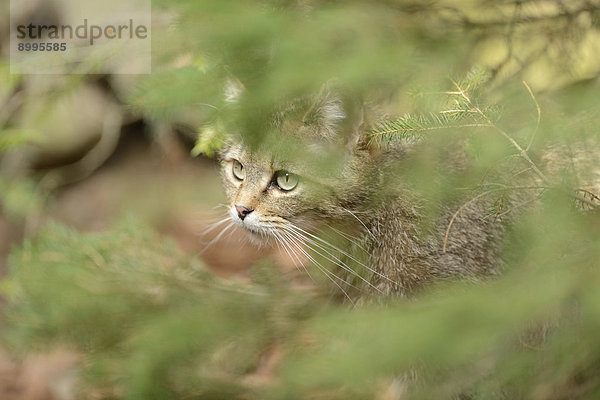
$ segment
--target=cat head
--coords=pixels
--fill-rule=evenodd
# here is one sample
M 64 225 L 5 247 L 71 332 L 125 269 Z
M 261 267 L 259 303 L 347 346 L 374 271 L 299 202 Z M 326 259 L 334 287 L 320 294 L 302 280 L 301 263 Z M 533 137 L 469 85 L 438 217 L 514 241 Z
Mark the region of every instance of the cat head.
M 325 86 L 318 95 L 294 100 L 274 112 L 263 141 L 258 145 L 249 145 L 242 135 L 230 135 L 220 155 L 222 170 L 222 178 L 228 201 L 228 212 L 232 221 L 245 229 L 254 241 L 262 244 L 295 236 L 298 231 L 311 231 L 326 219 L 335 217 L 350 199 L 360 181 L 356 175 L 361 173 L 360 156 L 362 150 L 359 130 L 362 120 L 348 118 L 341 98 Z

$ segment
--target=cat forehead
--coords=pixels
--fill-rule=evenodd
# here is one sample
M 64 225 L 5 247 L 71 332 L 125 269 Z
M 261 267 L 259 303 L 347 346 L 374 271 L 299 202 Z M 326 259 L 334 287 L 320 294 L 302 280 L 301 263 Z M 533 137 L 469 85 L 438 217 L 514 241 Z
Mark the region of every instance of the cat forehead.
M 277 170 L 282 169 L 298 171 L 306 169 L 302 168 L 302 164 L 287 157 L 276 157 L 278 155 L 265 149 L 260 149 L 252 150 L 240 144 L 235 144 L 226 149 L 223 155 L 224 161 L 237 160 L 244 163 L 247 163 L 246 168 L 259 167 L 263 169 L 269 168 L 267 169 Z
M 246 158 L 246 152 L 242 146 L 238 144 L 228 144 L 222 151 L 221 155 L 224 160 L 236 159 L 239 160 Z

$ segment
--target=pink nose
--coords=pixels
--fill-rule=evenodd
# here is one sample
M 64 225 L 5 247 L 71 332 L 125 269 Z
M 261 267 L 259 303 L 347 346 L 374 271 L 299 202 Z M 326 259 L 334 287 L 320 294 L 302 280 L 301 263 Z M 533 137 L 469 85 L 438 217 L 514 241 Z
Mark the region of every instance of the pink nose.
M 252 212 L 254 210 L 249 208 L 241 205 L 236 205 L 235 208 L 237 212 L 238 216 L 241 220 L 244 220 L 246 216 Z

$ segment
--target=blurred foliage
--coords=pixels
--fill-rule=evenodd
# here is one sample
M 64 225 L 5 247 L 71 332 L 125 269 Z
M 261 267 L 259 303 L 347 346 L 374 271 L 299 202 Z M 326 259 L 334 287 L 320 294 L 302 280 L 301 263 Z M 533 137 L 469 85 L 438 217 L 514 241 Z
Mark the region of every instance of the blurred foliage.
M 306 290 L 294 289 L 278 271 L 265 263 L 255 267 L 251 284 L 219 280 L 207 272 L 194 258 L 182 255 L 170 242 L 130 222 L 107 233 L 85 235 L 61 226 L 49 226 L 11 256 L 11 277 L 2 282 L 2 291 L 10 303 L 4 312 L 4 342 L 16 355 L 60 345 L 86 354 L 80 397 L 86 398 L 93 392 L 103 398 L 151 399 L 176 398 L 308 398 L 351 399 L 371 398 L 408 372 L 418 375 L 419 383 L 406 388 L 412 398 L 452 398 L 459 395 L 485 399 L 548 398 L 596 398 L 600 392 L 600 351 L 597 340 L 600 329 L 598 283 L 600 279 L 599 216 L 563 211 L 568 207 L 558 199 L 544 203 L 536 213 L 513 227 L 509 249 L 511 266 L 504 277 L 480 286 L 441 287 L 415 301 L 394 301 L 385 306 L 369 304 L 353 309 L 330 303 Z M 264 356 L 277 351 L 287 356 L 275 375 L 266 377 L 267 384 L 257 385 Z
M 29 135 L 28 135 L 22 131 L 7 130 L 3 130 L 0 139 L 0 152 L 9 150 L 10 149 L 19 147 L 29 142 Z
M 200 131 L 195 145 L 191 152 L 192 156 L 196 156 L 203 154 L 209 157 L 214 157 L 217 151 L 222 147 L 224 139 L 224 133 L 221 127 L 213 125 L 205 125 Z
M 35 182 L 27 179 L 15 180 L 5 180 L 0 177 L 0 205 L 6 216 L 23 219 L 32 216 L 40 215 L 44 208 L 44 198 L 40 192 Z
M 130 222 L 107 233 L 85 235 L 58 225 L 47 226 L 34 241 L 27 242 L 11 258 L 11 278 L 2 282 L 2 291 L 12 305 L 4 312 L 4 320 L 12 328 L 5 331 L 4 341 L 14 351 L 21 354 L 59 344 L 86 354 L 85 384 L 82 396 L 95 390 L 110 398 L 119 392 L 129 399 L 212 398 L 216 395 L 235 399 L 241 390 L 241 382 L 236 383 L 237 378 L 252 371 L 270 345 L 292 334 L 291 329 L 309 314 L 311 297 L 285 287 L 277 271 L 266 265 L 255 269 L 256 285 L 244 285 L 215 278 L 195 259 L 180 253 L 172 242 Z
M 423 108 L 436 108 L 431 99 L 421 98 L 423 105 L 403 95 L 410 90 L 416 93 L 439 91 L 449 77 L 463 76 L 476 62 L 493 74 L 487 88 L 497 88 L 518 77 L 525 78 L 536 92 L 560 87 L 595 78 L 600 70 L 594 55 L 600 45 L 597 7 L 585 1 L 564 2 L 554 1 L 419 1 L 269 1 L 253 2 L 205 1 L 200 3 L 178 0 L 176 9 L 180 10 L 159 37 L 154 49 L 157 73 L 142 81 L 130 98 L 132 105 L 153 117 L 175 119 L 193 108 L 196 112 L 195 120 L 205 122 L 221 117 L 233 124 L 227 130 L 243 130 L 251 140 L 260 141 L 265 134 L 264 122 L 280 101 L 316 91 L 325 82 L 333 79 L 355 97 L 370 99 L 395 98 L 387 111 L 393 116 L 403 112 L 424 112 Z M 227 80 L 233 77 L 244 83 L 245 91 L 233 113 L 225 103 L 224 92 Z M 171 9 L 172 1 L 164 4 L 157 0 L 154 7 Z
M 423 382 L 408 389 L 412 398 L 541 399 L 568 398 L 596 398 L 600 390 L 597 374 L 599 357 L 596 339 L 598 332 L 597 298 L 594 292 L 599 279 L 598 215 L 591 217 L 572 212 L 565 213 L 561 202 L 549 202 L 535 215 L 513 227 L 511 244 L 507 250 L 510 255 L 511 269 L 503 278 L 481 287 L 457 287 L 425 296 L 415 303 L 344 311 L 333 308 L 316 317 L 311 325 L 316 355 L 301 351 L 284 369 L 284 380 L 290 389 L 289 394 L 316 388 L 345 387 L 359 399 L 365 384 L 383 376 L 394 377 L 417 367 Z M 565 242 L 564 233 L 551 229 L 558 225 L 569 232 L 569 240 Z
M 172 244 L 130 222 L 107 233 L 84 235 L 60 226 L 48 226 L 11 255 L 11 275 L 1 285 L 9 304 L 4 309 L 3 343 L 16 355 L 61 344 L 84 354 L 81 398 L 163 399 L 168 398 L 213 399 L 337 399 L 394 398 L 399 392 L 414 399 L 597 399 L 600 395 L 600 296 L 599 292 L 600 222 L 598 211 L 579 212 L 573 201 L 592 169 L 577 171 L 568 163 L 542 176 L 539 204 L 511 224 L 504 254 L 506 274 L 481 285 L 436 286 L 415 300 L 384 299 L 349 308 L 295 287 L 267 263 L 256 266 L 250 283 L 223 282 L 206 272 L 196 259 L 181 255 Z M 522 175 L 535 176 L 531 166 L 543 164 L 547 149 L 564 149 L 570 155 L 599 141 L 599 5 L 590 1 L 421 1 L 399 0 L 353 1 L 281 1 L 179 0 L 154 2 L 155 12 L 170 15 L 170 22 L 153 30 L 154 71 L 125 96 L 131 107 L 153 121 L 190 125 L 201 136 L 193 153 L 215 154 L 225 132 L 243 132 L 251 142 L 269 141 L 264 124 L 280 102 L 318 90 L 324 82 L 333 80 L 347 96 L 378 105 L 386 118 L 370 133 L 387 145 L 406 138 L 406 131 L 419 131 L 428 141 L 421 154 L 403 169 L 402 179 L 436 205 L 454 199 L 456 186 L 475 195 L 487 192 L 499 196 L 491 216 L 512 211 L 501 208 L 502 191 L 519 184 Z M 22 214 L 42 206 L 23 200 L 36 190 L 27 183 L 12 194 L 0 180 L 6 209 Z M 443 156 L 463 144 L 470 169 L 452 176 Z M 230 80 L 242 82 L 245 91 L 234 105 L 224 95 Z M 0 147 L 19 143 L 18 136 L 1 136 Z M 284 354 L 273 370 L 264 369 L 277 354 Z

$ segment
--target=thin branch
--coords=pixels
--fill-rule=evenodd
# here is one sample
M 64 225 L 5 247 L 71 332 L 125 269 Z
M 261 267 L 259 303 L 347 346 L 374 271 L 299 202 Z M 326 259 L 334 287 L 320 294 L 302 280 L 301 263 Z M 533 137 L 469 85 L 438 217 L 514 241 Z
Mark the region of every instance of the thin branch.
M 582 193 L 582 195 L 578 195 L 578 196 L 587 201 L 585 201 L 578 199 L 579 200 L 592 207 L 592 209 L 600 206 L 600 196 L 588 190 L 579 188 L 581 189 L 576 189 L 576 192 L 578 192 Z
M 510 190 L 549 190 L 556 189 L 548 186 L 508 186 L 498 183 L 489 183 L 486 185 L 499 186 L 498 188 L 486 190 L 472 198 L 460 206 L 452 216 L 445 232 L 442 251 L 445 255 L 446 252 L 448 239 L 452 227 L 456 219 L 465 207 L 482 197 L 492 193 Z M 595 194 L 584 189 L 578 189 L 576 190 L 582 192 L 586 195 L 590 196 L 592 200 L 572 192 L 572 197 L 576 198 L 584 203 L 596 208 L 600 206 L 600 197 Z M 517 208 L 519 208 L 535 200 L 527 201 L 515 207 L 514 207 L 503 213 L 496 217 L 500 217 Z
M 452 227 L 456 219 L 460 213 L 464 208 L 480 198 L 491 193 L 507 190 L 503 188 L 499 188 L 497 189 L 493 189 L 483 192 L 472 198 L 459 207 L 455 213 L 452 216 L 448 224 L 444 237 L 442 252 L 444 254 L 446 253 L 448 238 Z
M 526 151 L 507 133 L 492 122 L 479 108 L 480 107 L 474 107 L 471 101 L 462 88 L 454 81 L 452 81 L 458 90 L 460 95 L 470 104 L 473 108 L 488 124 L 508 140 L 517 150 L 523 159 L 529 163 L 533 170 L 545 183 L 549 183 L 548 179 L 531 159 Z
M 528 91 L 536 107 L 537 113 L 537 119 L 536 126 L 533 133 L 532 134 L 529 142 L 525 150 L 525 151 L 529 151 L 530 148 L 534 140 L 540 125 L 541 119 L 541 109 L 530 87 L 524 79 L 522 82 Z
M 455 213 L 452 216 L 448 224 L 444 237 L 442 252 L 446 254 L 447 244 L 448 240 L 451 229 L 456 219 L 461 212 L 464 208 L 480 198 L 489 194 L 502 191 L 522 189 L 527 190 L 544 189 L 548 189 L 548 187 L 542 186 L 508 186 L 501 184 L 490 184 L 497 186 L 502 186 L 494 189 L 490 189 L 477 195 L 469 200 L 459 207 Z
M 506 210 L 496 215 L 495 218 L 501 218 L 506 215 L 516 210 L 536 201 L 541 197 L 544 192 L 543 191 L 534 198 L 521 202 L 521 203 L 509 208 Z
M 450 110 L 444 110 L 439 112 L 440 114 L 455 113 L 478 113 L 474 110 L 468 110 L 456 109 L 452 109 Z

